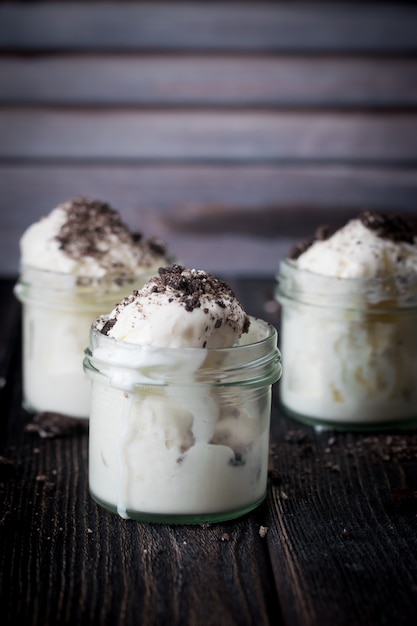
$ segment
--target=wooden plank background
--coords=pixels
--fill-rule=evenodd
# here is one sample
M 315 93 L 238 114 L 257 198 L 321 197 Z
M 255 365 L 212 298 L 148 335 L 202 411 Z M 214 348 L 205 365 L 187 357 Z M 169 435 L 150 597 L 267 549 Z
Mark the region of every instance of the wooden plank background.
M 90 195 L 110 202 L 131 226 L 164 238 L 185 264 L 221 273 L 274 274 L 282 257 L 295 240 L 309 236 L 316 226 L 324 222 L 338 225 L 365 208 L 417 215 L 417 9 L 411 4 L 240 3 L 44 2 L 0 4 L 0 275 L 16 276 L 19 261 L 18 240 L 25 227 L 61 202 L 76 195 Z

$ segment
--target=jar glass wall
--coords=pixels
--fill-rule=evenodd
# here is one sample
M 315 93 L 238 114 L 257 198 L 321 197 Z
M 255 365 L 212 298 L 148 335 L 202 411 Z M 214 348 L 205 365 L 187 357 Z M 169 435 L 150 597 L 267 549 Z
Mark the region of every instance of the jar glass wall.
M 79 418 L 87 418 L 89 413 L 91 383 L 84 373 L 82 363 L 84 349 L 87 342 L 91 323 L 97 316 L 112 309 L 133 287 L 140 288 L 151 275 L 147 274 L 118 282 L 114 281 L 96 280 L 23 266 L 18 282 L 15 287 L 15 295 L 22 303 L 23 345 L 23 404 L 28 411 L 35 412 L 48 411 Z
M 90 344 L 84 362 L 85 370 L 92 380 L 92 394 L 89 442 L 89 478 L 91 495 L 98 503 L 123 517 L 152 522 L 177 523 L 197 523 L 235 518 L 257 507 L 266 495 L 272 384 L 280 377 L 281 369 L 276 330 L 265 322 L 252 319 L 250 333 L 238 346 L 228 349 L 162 348 L 135 345 L 117 341 L 92 330 Z
M 329 277 L 298 269 L 292 262 L 283 261 L 278 277 L 277 298 L 281 305 L 281 346 L 284 368 L 280 389 L 281 402 L 286 412 L 297 419 L 314 424 L 342 428 L 366 429 L 404 426 L 417 421 L 417 277 L 412 276 L 401 279 L 387 278 L 354 279 Z

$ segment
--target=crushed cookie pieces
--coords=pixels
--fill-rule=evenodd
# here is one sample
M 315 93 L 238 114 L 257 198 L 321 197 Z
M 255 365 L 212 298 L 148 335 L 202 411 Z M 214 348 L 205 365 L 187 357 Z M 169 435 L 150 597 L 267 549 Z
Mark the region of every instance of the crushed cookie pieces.
M 372 211 L 364 211 L 359 218 L 363 225 L 370 230 L 374 231 L 378 237 L 396 242 L 414 243 L 414 235 L 412 225 L 405 219 L 397 214 L 389 214 L 379 213 Z
M 288 257 L 293 260 L 297 259 L 308 249 L 317 241 L 324 241 L 330 238 L 334 234 L 335 230 L 327 225 L 321 225 L 317 228 L 313 237 L 297 243 L 291 248 L 288 254 Z
M 58 208 L 65 212 L 66 218 L 55 238 L 59 248 L 67 257 L 77 261 L 87 258 L 95 259 L 98 264 L 108 272 L 116 275 L 118 284 L 124 284 L 130 274 L 131 270 L 114 250 L 115 246 L 121 246 L 131 252 L 132 259 L 141 267 L 150 267 L 166 257 L 167 248 L 165 243 L 160 239 L 153 237 L 146 240 L 140 232 L 131 232 L 129 228 L 122 220 L 118 212 L 107 203 L 102 201 L 83 196 L 78 196 L 62 204 Z M 93 279 L 80 276 L 76 284 L 87 285 L 91 283 Z
M 265 526 L 261 525 L 259 529 L 259 535 L 261 538 L 265 538 L 268 532 L 269 528 Z

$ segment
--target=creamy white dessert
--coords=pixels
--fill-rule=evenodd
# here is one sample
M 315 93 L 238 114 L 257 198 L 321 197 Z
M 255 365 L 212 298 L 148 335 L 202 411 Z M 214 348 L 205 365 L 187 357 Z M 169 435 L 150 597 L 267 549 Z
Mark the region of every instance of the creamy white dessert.
M 164 244 L 154 238 L 146 239 L 139 233 L 131 232 L 116 211 L 106 203 L 92 199 L 80 197 L 58 206 L 24 232 L 20 240 L 21 272 L 15 292 L 23 304 L 23 358 L 24 404 L 28 410 L 38 412 L 49 411 L 82 418 L 88 417 L 91 384 L 82 369 L 82 358 L 92 320 L 110 308 L 134 287 L 141 287 L 160 265 L 166 265 L 168 261 Z
M 248 331 L 248 317 L 232 291 L 221 281 L 201 270 L 190 270 L 176 265 L 168 268 L 161 268 L 158 276 L 150 279 L 140 291 L 136 291 L 115 307 L 105 325 L 105 334 L 118 340 L 143 345 L 178 348 L 221 348 L 233 346 L 243 333 Z M 100 326 L 100 320 L 95 325 Z
M 283 407 L 294 417 L 319 423 L 364 427 L 375 425 L 397 425 L 417 418 L 417 336 L 416 330 L 417 278 L 417 244 L 411 227 L 401 217 L 365 212 L 333 234 L 322 230 L 315 239 L 296 249 L 293 257 L 283 261 L 278 278 L 277 298 L 281 303 L 281 347 L 284 365 L 283 377 L 280 383 L 280 394 Z
M 209 519 L 226 519 L 240 515 L 258 505 L 265 498 L 267 480 L 271 387 L 280 374 L 279 354 L 276 345 L 276 330 L 262 321 L 249 318 L 231 290 L 225 283 L 201 270 L 190 270 L 177 265 L 163 269 L 142 288 L 123 300 L 109 315 L 99 317 L 92 326 L 90 349 L 86 351 L 85 368 L 93 380 L 89 440 L 89 471 L 90 491 L 95 500 L 125 518 L 172 522 L 198 522 Z

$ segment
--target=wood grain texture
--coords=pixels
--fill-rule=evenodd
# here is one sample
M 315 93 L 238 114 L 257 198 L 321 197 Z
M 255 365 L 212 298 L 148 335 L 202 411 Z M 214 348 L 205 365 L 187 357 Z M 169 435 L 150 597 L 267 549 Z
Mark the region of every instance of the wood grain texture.
M 48 160 L 69 162 L 74 161 L 139 161 L 238 162 L 260 163 L 269 161 L 298 162 L 340 162 L 417 164 L 417 113 L 399 114 L 338 113 L 248 112 L 197 112 L 192 110 L 179 112 L 123 111 L 28 110 L 1 109 L 0 114 L 0 159 L 13 161 Z
M 334 57 L 312 56 L 255 56 L 205 55 L 179 56 L 111 55 L 107 53 L 90 56 L 74 53 L 73 55 L 13 56 L 0 57 L 0 105 L 30 106 L 85 106 L 99 108 L 120 106 L 151 107 L 233 107 L 239 109 L 252 106 L 271 108 L 271 107 L 322 108 L 326 109 L 370 107 L 374 109 L 415 107 L 417 103 L 417 60 L 410 58 Z
M 111 202 L 129 223 L 164 238 L 186 263 L 216 271 L 272 272 L 294 242 L 308 236 L 324 221 L 337 226 L 363 209 L 415 213 L 417 174 L 417 35 L 415 6 L 401 4 L 239 3 L 118 3 L 48 3 L 0 4 L 0 254 L 0 275 L 15 275 L 18 269 L 18 240 L 25 227 L 60 203 L 76 195 L 89 195 Z
M 122 50 L 163 50 L 290 51 L 317 51 L 348 52 L 357 51 L 386 52 L 417 51 L 417 10 L 412 6 L 311 3 L 242 3 L 237 7 L 235 3 L 127 3 L 49 3 L 34 5 L 12 5 L 0 6 L 0 48 L 11 50 L 99 50 L 103 49 Z
M 170 247 L 186 264 L 216 272 L 232 271 L 238 273 L 275 273 L 279 261 L 297 240 L 308 238 L 320 224 L 327 223 L 338 227 L 367 207 L 381 211 L 401 211 L 412 217 L 416 212 L 417 177 L 414 169 L 335 166 L 228 166 L 99 166 L 95 165 L 73 166 L 0 165 L 0 230 L 2 241 L 0 253 L 3 275 L 17 275 L 19 263 L 19 240 L 22 233 L 31 223 L 52 210 L 58 204 L 78 195 L 85 195 L 108 201 L 118 210 L 131 228 L 141 230 L 147 235 L 156 235 L 166 240 Z
M 324 625 L 353 623 L 363 625 L 389 623 L 410 624 L 410 616 L 417 608 L 415 559 L 416 539 L 414 535 L 415 509 L 407 510 L 397 497 L 399 493 L 412 493 L 416 485 L 415 461 L 402 460 L 400 455 L 384 453 L 384 434 L 375 436 L 307 432 L 303 429 L 290 432 L 281 426 L 276 451 L 275 468 L 283 477 L 282 484 L 274 492 L 270 501 L 271 513 L 275 523 L 270 539 L 276 539 L 272 560 L 277 587 L 286 589 L 293 599 L 285 604 L 284 620 L 288 623 L 311 623 L 316 621 Z M 398 451 L 409 438 L 404 434 L 385 437 Z M 406 572 L 408 583 L 404 586 L 401 572 Z M 365 599 L 357 603 L 358 594 Z
M 138 227 L 142 219 L 158 225 L 177 215 L 178 226 L 191 229 L 200 218 L 209 227 L 210 216 L 221 209 L 233 215 L 240 209 L 242 214 L 276 208 L 279 217 L 279 207 L 283 207 L 283 216 L 287 210 L 310 212 L 312 221 L 308 226 L 314 225 L 314 212 L 334 212 L 335 216 L 346 211 L 358 211 L 367 206 L 386 211 L 392 210 L 411 211 L 415 208 L 417 178 L 415 168 L 397 168 L 368 166 L 338 165 L 248 165 L 124 165 L 12 165 L 0 164 L 0 181 L 4 194 L 0 199 L 2 227 L 18 223 L 25 224 L 32 216 L 37 219 L 57 205 L 75 195 L 90 195 L 110 201 L 131 225 Z M 280 226 L 285 229 L 286 218 Z M 271 231 L 266 230 L 262 233 L 266 235 Z

